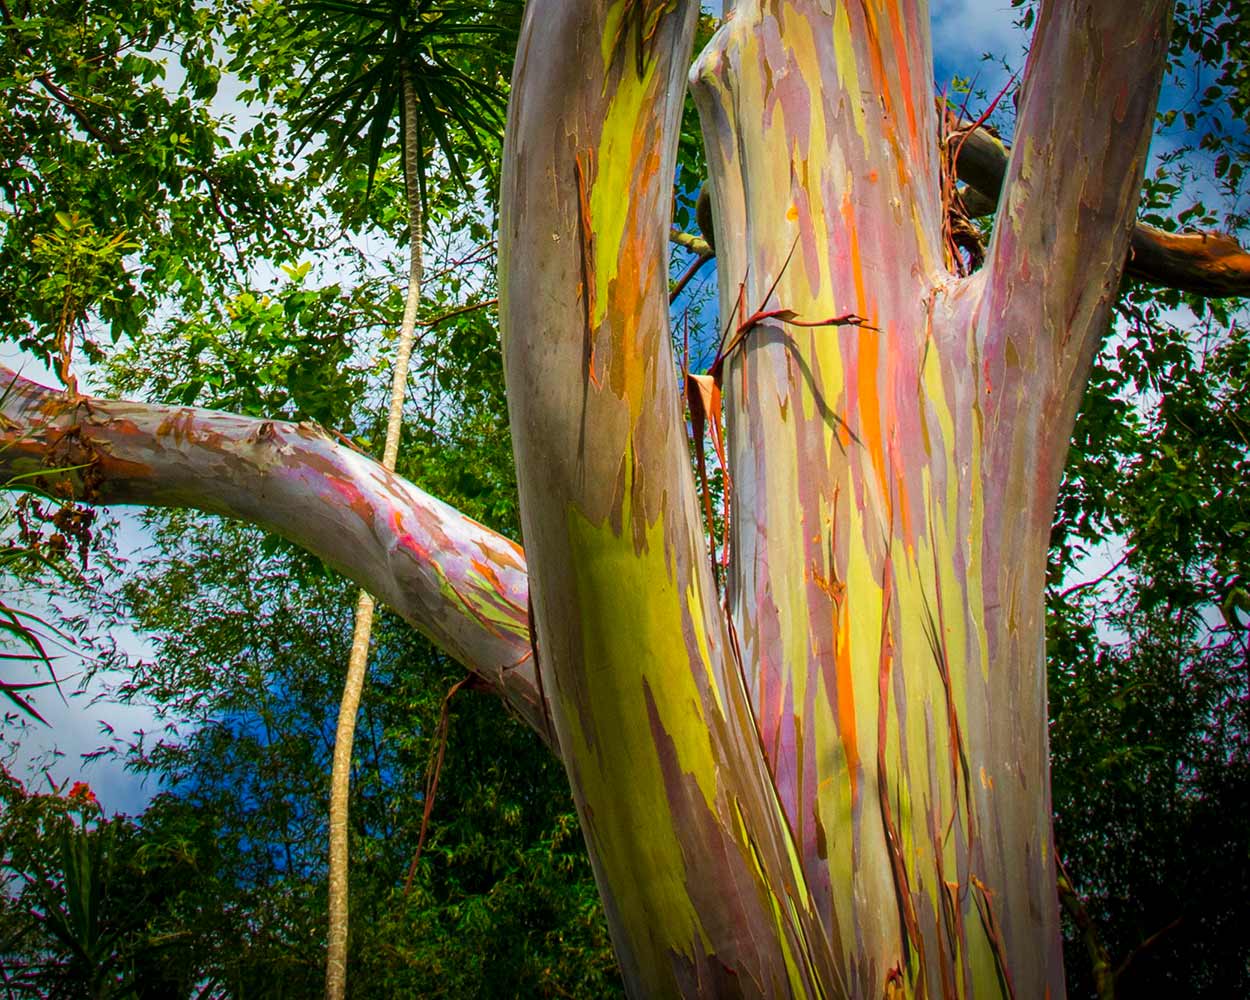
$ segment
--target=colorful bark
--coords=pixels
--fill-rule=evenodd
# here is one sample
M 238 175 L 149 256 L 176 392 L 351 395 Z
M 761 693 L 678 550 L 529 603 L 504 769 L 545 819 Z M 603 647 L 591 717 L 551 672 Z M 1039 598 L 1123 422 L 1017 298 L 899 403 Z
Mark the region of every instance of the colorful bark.
M 723 369 L 733 507 L 729 600 L 761 737 L 822 924 L 831 929 L 835 962 L 857 997 L 895 989 L 914 995 L 1060 995 L 1063 990 L 1049 813 L 1042 602 L 1047 538 L 1062 461 L 1092 350 L 1107 323 L 1140 179 L 1166 41 L 1167 3 L 1120 6 L 1065 2 L 1043 5 L 999 227 L 987 269 L 967 281 L 953 279 L 943 258 L 928 15 L 922 3 L 762 3 L 741 2 L 692 72 L 705 133 L 715 201 L 722 311 L 792 310 L 804 321 L 854 312 L 869 326 L 805 329 L 771 320 L 757 324 Z
M 92 502 L 193 508 L 234 517 L 268 528 L 316 554 L 373 593 L 476 674 L 545 737 L 547 730 L 541 695 L 535 680 L 528 629 L 528 585 L 524 555 L 516 544 L 468 518 L 312 425 L 268 421 L 204 410 L 82 398 L 74 405 L 61 393 L 39 386 L 0 366 L 0 477 L 49 475 L 51 468 L 79 467 L 68 475 L 77 496 Z
M 532 673 L 524 561 L 518 549 L 311 428 L 208 413 L 65 398 L 20 380 L 5 398 L 0 473 L 87 462 L 77 485 L 90 500 L 195 506 L 270 526 L 341 567 L 493 684 L 545 735 L 549 716 L 569 773 L 627 982 L 634 995 L 865 996 L 1062 995 L 1049 812 L 1042 599 L 1046 541 L 1063 457 L 1085 376 L 1119 279 L 1166 45 L 1167 0 L 1122 5 L 1072 0 L 1042 3 L 1000 215 L 984 271 L 957 281 L 943 257 L 927 10 L 919 0 L 740 2 L 694 71 L 714 185 L 723 311 L 760 315 L 722 365 L 734 513 L 726 615 L 708 565 L 668 342 L 666 239 L 677 120 L 695 4 L 678 0 L 530 0 L 519 56 L 507 143 L 501 254 L 505 353 L 542 683 Z M 798 326 L 853 312 L 864 325 Z
M 666 247 L 677 134 L 695 5 L 659 2 L 566 0 L 531 6 L 518 53 L 507 143 L 501 238 L 501 284 L 506 372 L 542 676 L 626 980 L 635 995 L 821 995 L 835 975 L 765 766 L 706 558 L 669 338 Z

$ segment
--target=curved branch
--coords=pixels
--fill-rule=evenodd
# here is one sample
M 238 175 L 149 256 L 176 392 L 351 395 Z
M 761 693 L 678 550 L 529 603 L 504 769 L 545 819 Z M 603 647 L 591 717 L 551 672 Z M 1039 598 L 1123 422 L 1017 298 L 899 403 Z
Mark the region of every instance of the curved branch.
M 1152 284 L 1210 297 L 1250 296 L 1250 255 L 1232 236 L 1221 233 L 1171 233 L 1138 221 L 1133 228 L 1125 271 L 1127 276 Z M 956 172 L 960 180 L 967 184 L 977 198 L 964 200 L 972 215 L 991 215 L 996 210 L 1011 151 L 1010 147 L 984 128 L 970 128 L 952 133 L 947 142 L 957 144 Z
M 672 228 L 669 237 L 671 243 L 680 246 L 701 257 L 715 256 L 715 249 L 707 239 Z
M 189 508 L 232 517 L 272 530 L 315 554 L 377 596 L 495 691 L 546 739 L 543 702 L 535 681 L 527 613 L 528 583 L 525 558 L 521 548 L 340 443 L 315 424 L 263 420 L 207 410 L 80 397 L 75 400 L 0 368 L 0 477 L 68 481 L 76 498 L 86 502 Z

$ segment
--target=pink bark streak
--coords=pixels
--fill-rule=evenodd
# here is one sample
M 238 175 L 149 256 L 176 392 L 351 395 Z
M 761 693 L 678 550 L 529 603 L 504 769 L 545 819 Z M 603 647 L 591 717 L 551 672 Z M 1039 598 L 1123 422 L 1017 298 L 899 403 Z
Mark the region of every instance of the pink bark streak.
M 547 730 L 532 663 L 527 614 L 527 572 L 522 549 L 335 440 L 315 425 L 262 420 L 202 410 L 83 398 L 74 406 L 65 396 L 0 368 L 3 396 L 0 406 L 0 477 L 81 465 L 70 477 L 80 498 L 93 502 L 193 508 L 241 519 L 274 531 L 314 553 L 370 591 L 482 679 L 543 735 Z
M 808 330 L 769 319 L 757 325 L 723 369 L 734 515 L 729 599 L 761 738 L 814 900 L 852 995 L 879 996 L 890 982 L 920 996 L 1002 992 L 1058 996 L 1063 990 L 1050 837 L 1042 602 L 1045 551 L 1058 477 L 1091 354 L 1105 326 L 1125 253 L 1165 48 L 1166 2 L 1124 5 L 1064 0 L 1043 5 L 997 234 L 986 270 L 966 282 L 953 279 L 943 258 L 928 15 L 924 3 L 895 0 L 763 2 L 742 0 L 692 71 L 714 189 L 722 312 L 792 310 L 804 321 L 854 312 L 869 325 Z

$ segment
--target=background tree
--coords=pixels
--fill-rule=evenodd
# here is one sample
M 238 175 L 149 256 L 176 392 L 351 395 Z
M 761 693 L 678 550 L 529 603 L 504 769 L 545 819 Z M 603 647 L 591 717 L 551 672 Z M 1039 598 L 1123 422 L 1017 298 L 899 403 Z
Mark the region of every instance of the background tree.
M 432 134 L 453 177 L 466 186 L 462 167 L 463 147 L 471 148 L 479 162 L 489 164 L 486 145 L 502 124 L 503 99 L 484 60 L 477 58 L 477 79 L 448 57 L 450 50 L 473 50 L 505 27 L 509 11 L 506 3 L 486 13 L 471 5 L 407 0 L 384 5 L 311 2 L 300 8 L 298 24 L 313 23 L 316 33 L 306 55 L 307 84 L 296 103 L 297 125 L 306 138 L 324 138 L 334 148 L 331 164 L 341 163 L 349 146 L 368 136 L 368 188 L 372 183 L 397 111 L 400 124 L 404 190 L 408 219 L 408 284 L 393 370 L 382 462 L 383 469 L 394 470 L 398 456 L 409 365 L 421 296 L 423 213 L 427 164 L 423 134 Z M 348 925 L 348 803 L 353 739 L 367 665 L 374 612 L 373 596 L 361 589 L 356 601 L 353 636 L 336 731 L 329 811 L 330 842 L 326 997 L 345 996 Z M 452 127 L 462 134 L 460 149 L 451 141 Z

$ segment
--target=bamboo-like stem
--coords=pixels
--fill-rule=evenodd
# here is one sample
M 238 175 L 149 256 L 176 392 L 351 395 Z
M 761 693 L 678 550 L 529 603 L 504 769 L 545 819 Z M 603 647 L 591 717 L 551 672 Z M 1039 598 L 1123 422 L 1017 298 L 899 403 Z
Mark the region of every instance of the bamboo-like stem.
M 325 997 L 329 1000 L 342 1000 L 346 991 L 349 918 L 349 854 L 348 831 L 351 766 L 355 727 L 367 666 L 374 611 L 374 599 L 362 589 L 356 605 L 353 637 L 337 724 L 329 806 L 328 925 Z M 417 180 L 419 154 L 415 119 L 417 108 L 410 66 L 405 62 L 402 70 L 405 191 L 409 215 L 409 266 L 408 287 L 393 375 L 382 466 L 390 472 L 395 469 L 401 435 L 403 410 L 421 288 L 422 262 L 422 215 Z

